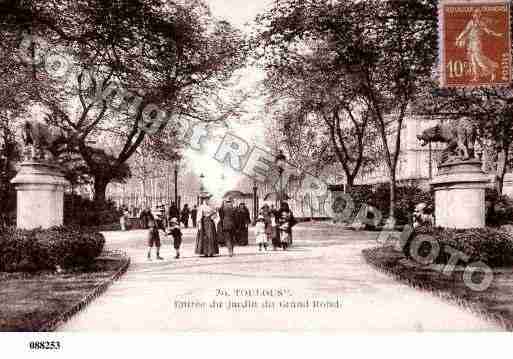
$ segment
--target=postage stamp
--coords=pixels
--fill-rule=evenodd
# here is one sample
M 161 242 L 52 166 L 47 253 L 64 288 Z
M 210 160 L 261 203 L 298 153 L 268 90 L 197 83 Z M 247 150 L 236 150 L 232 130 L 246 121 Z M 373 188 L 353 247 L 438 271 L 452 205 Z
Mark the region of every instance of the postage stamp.
M 439 17 L 439 39 L 441 87 L 471 87 L 505 85 L 511 81 L 511 58 L 510 3 L 506 1 L 485 1 L 473 2 L 453 0 L 448 0 L 440 2 Z

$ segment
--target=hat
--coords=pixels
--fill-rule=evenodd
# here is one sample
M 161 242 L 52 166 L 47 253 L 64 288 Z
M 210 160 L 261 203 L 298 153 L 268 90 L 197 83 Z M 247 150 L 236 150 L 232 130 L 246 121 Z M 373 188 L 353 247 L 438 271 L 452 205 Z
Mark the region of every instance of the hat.
M 200 199 L 209 199 L 213 196 L 208 192 L 202 191 L 199 196 Z

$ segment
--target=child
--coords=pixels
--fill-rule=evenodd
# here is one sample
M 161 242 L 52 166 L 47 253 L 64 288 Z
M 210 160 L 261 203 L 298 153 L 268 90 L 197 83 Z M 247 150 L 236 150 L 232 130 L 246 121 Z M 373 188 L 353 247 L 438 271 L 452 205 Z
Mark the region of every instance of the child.
M 149 222 L 148 239 L 148 252 L 147 256 L 148 260 L 151 260 L 151 250 L 154 245 L 156 248 L 156 257 L 159 261 L 164 259 L 160 256 L 160 249 L 161 245 L 159 231 L 154 220 L 150 220 Z
M 264 218 L 262 214 L 260 214 L 257 219 L 255 227 L 256 237 L 256 243 L 257 243 L 259 247 L 259 251 L 262 251 L 262 247 L 264 247 L 267 252 L 267 235 L 266 231 Z
M 289 221 L 286 213 L 283 213 L 282 216 L 279 221 L 279 226 L 281 245 L 283 249 L 283 250 L 287 250 L 287 248 L 290 242 L 290 230 Z
M 173 237 L 173 243 L 176 254 L 175 258 L 178 259 L 180 256 L 180 248 L 182 241 L 182 233 L 179 226 L 178 219 L 174 217 L 170 220 L 171 229 L 170 227 L 170 233 Z

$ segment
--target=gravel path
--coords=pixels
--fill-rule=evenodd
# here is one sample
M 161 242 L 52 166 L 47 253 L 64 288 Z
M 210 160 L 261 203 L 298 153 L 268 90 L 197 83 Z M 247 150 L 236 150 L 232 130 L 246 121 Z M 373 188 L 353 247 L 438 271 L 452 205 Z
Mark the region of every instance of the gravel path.
M 128 272 L 104 294 L 62 327 L 61 331 L 270 331 L 416 331 L 490 331 L 499 330 L 496 326 L 463 309 L 425 293 L 409 288 L 376 271 L 366 264 L 361 255 L 361 250 L 375 245 L 373 233 L 348 231 L 330 224 L 316 224 L 309 226 L 304 224 L 296 226 L 293 249 L 286 252 L 280 251 L 258 252 L 255 246 L 236 248 L 236 256 L 229 258 L 225 248 L 221 248 L 221 257 L 200 258 L 193 255 L 194 235 L 192 230 L 186 230 L 182 252 L 184 257 L 175 261 L 171 243 L 165 240 L 162 250 L 165 261 L 147 261 L 143 232 L 138 231 L 106 233 L 108 248 L 124 249 L 132 257 L 132 264 Z

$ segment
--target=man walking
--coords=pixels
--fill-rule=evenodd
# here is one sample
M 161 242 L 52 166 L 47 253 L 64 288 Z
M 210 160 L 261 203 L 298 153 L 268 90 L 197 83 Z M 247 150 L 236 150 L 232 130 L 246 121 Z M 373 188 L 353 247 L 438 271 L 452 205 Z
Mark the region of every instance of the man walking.
M 195 204 L 191 210 L 191 216 L 193 227 L 196 228 L 197 214 L 197 207 Z
M 234 245 L 236 241 L 236 233 L 237 227 L 236 218 L 237 214 L 232 202 L 231 199 L 228 199 L 223 207 L 222 226 L 227 247 L 229 252 L 229 257 L 233 257 Z
M 170 206 L 168 212 L 168 219 L 170 220 L 173 218 L 180 218 L 180 212 L 175 202 L 173 201 Z

